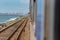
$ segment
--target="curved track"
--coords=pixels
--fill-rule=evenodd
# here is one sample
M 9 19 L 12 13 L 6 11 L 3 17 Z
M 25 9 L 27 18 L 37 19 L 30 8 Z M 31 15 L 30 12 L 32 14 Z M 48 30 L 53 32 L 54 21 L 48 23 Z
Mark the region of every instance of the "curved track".
M 25 18 L 21 20 L 10 26 L 1 31 L 0 32 L 0 40 L 18 40 L 24 28 L 25 28 L 28 21 L 28 18 Z

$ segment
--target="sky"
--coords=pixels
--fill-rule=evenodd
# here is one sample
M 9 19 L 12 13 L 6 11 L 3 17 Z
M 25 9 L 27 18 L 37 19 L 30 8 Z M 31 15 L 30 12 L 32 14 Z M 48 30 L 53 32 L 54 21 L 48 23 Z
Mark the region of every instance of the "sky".
M 28 13 L 29 9 L 29 0 L 0 0 L 0 13 L 21 13 L 25 14 Z

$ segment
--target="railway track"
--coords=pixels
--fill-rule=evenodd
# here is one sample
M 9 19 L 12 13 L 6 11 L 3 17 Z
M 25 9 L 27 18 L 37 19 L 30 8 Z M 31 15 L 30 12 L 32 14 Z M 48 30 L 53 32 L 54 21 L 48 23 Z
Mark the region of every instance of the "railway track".
M 30 21 L 28 20 L 25 26 L 22 30 L 20 34 L 21 35 L 19 35 L 17 40 L 30 40 Z
M 6 29 L 7 29 L 12 26 L 21 21 L 20 19 L 19 21 L 18 21 L 11 25 L 4 28 L 0 30 L 0 33 L 4 31 Z M 23 19 L 24 19 L 24 18 L 23 17 Z
M 0 32 L 0 40 L 19 40 L 19 38 L 21 34 L 27 23 L 28 19 L 29 18 L 25 18 L 21 20 L 10 26 L 1 31 Z

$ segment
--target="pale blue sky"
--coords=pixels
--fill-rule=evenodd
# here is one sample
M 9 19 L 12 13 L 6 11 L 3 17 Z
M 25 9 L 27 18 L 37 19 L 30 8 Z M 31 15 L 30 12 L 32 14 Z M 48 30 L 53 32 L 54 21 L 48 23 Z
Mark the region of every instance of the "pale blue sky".
M 0 0 L 0 13 L 7 13 L 5 12 L 12 13 L 22 13 L 26 14 L 29 10 L 29 0 Z

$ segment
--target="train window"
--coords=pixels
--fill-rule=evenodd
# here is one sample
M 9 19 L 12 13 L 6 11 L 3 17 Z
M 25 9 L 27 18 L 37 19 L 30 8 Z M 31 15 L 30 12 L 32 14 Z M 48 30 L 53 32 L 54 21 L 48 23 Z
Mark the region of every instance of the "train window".
M 0 0 L 0 40 L 14 40 L 15 38 L 16 40 L 30 40 L 30 35 L 29 32 L 31 31 L 29 30 L 30 26 L 29 26 L 30 24 L 29 23 L 30 23 L 29 16 L 31 15 L 29 14 L 30 13 L 30 0 Z M 15 34 L 15 33 L 17 33 Z M 27 34 L 25 35 L 25 34 Z M 29 14 L 29 15 L 28 14 Z M 18 34 L 18 35 L 17 35 Z M 23 36 L 23 37 L 22 37 Z
M 43 36 L 44 24 L 44 8 L 45 10 L 44 5 L 44 0 L 0 0 L 0 40 L 6 40 L 4 39 L 8 40 L 15 40 L 13 39 L 22 40 L 43 40 Z M 17 34 L 18 34 L 18 35 L 17 36 Z M 2 37 L 2 38 L 1 39 L 1 37 Z M 5 37 L 6 38 L 4 38 L 4 37 Z

